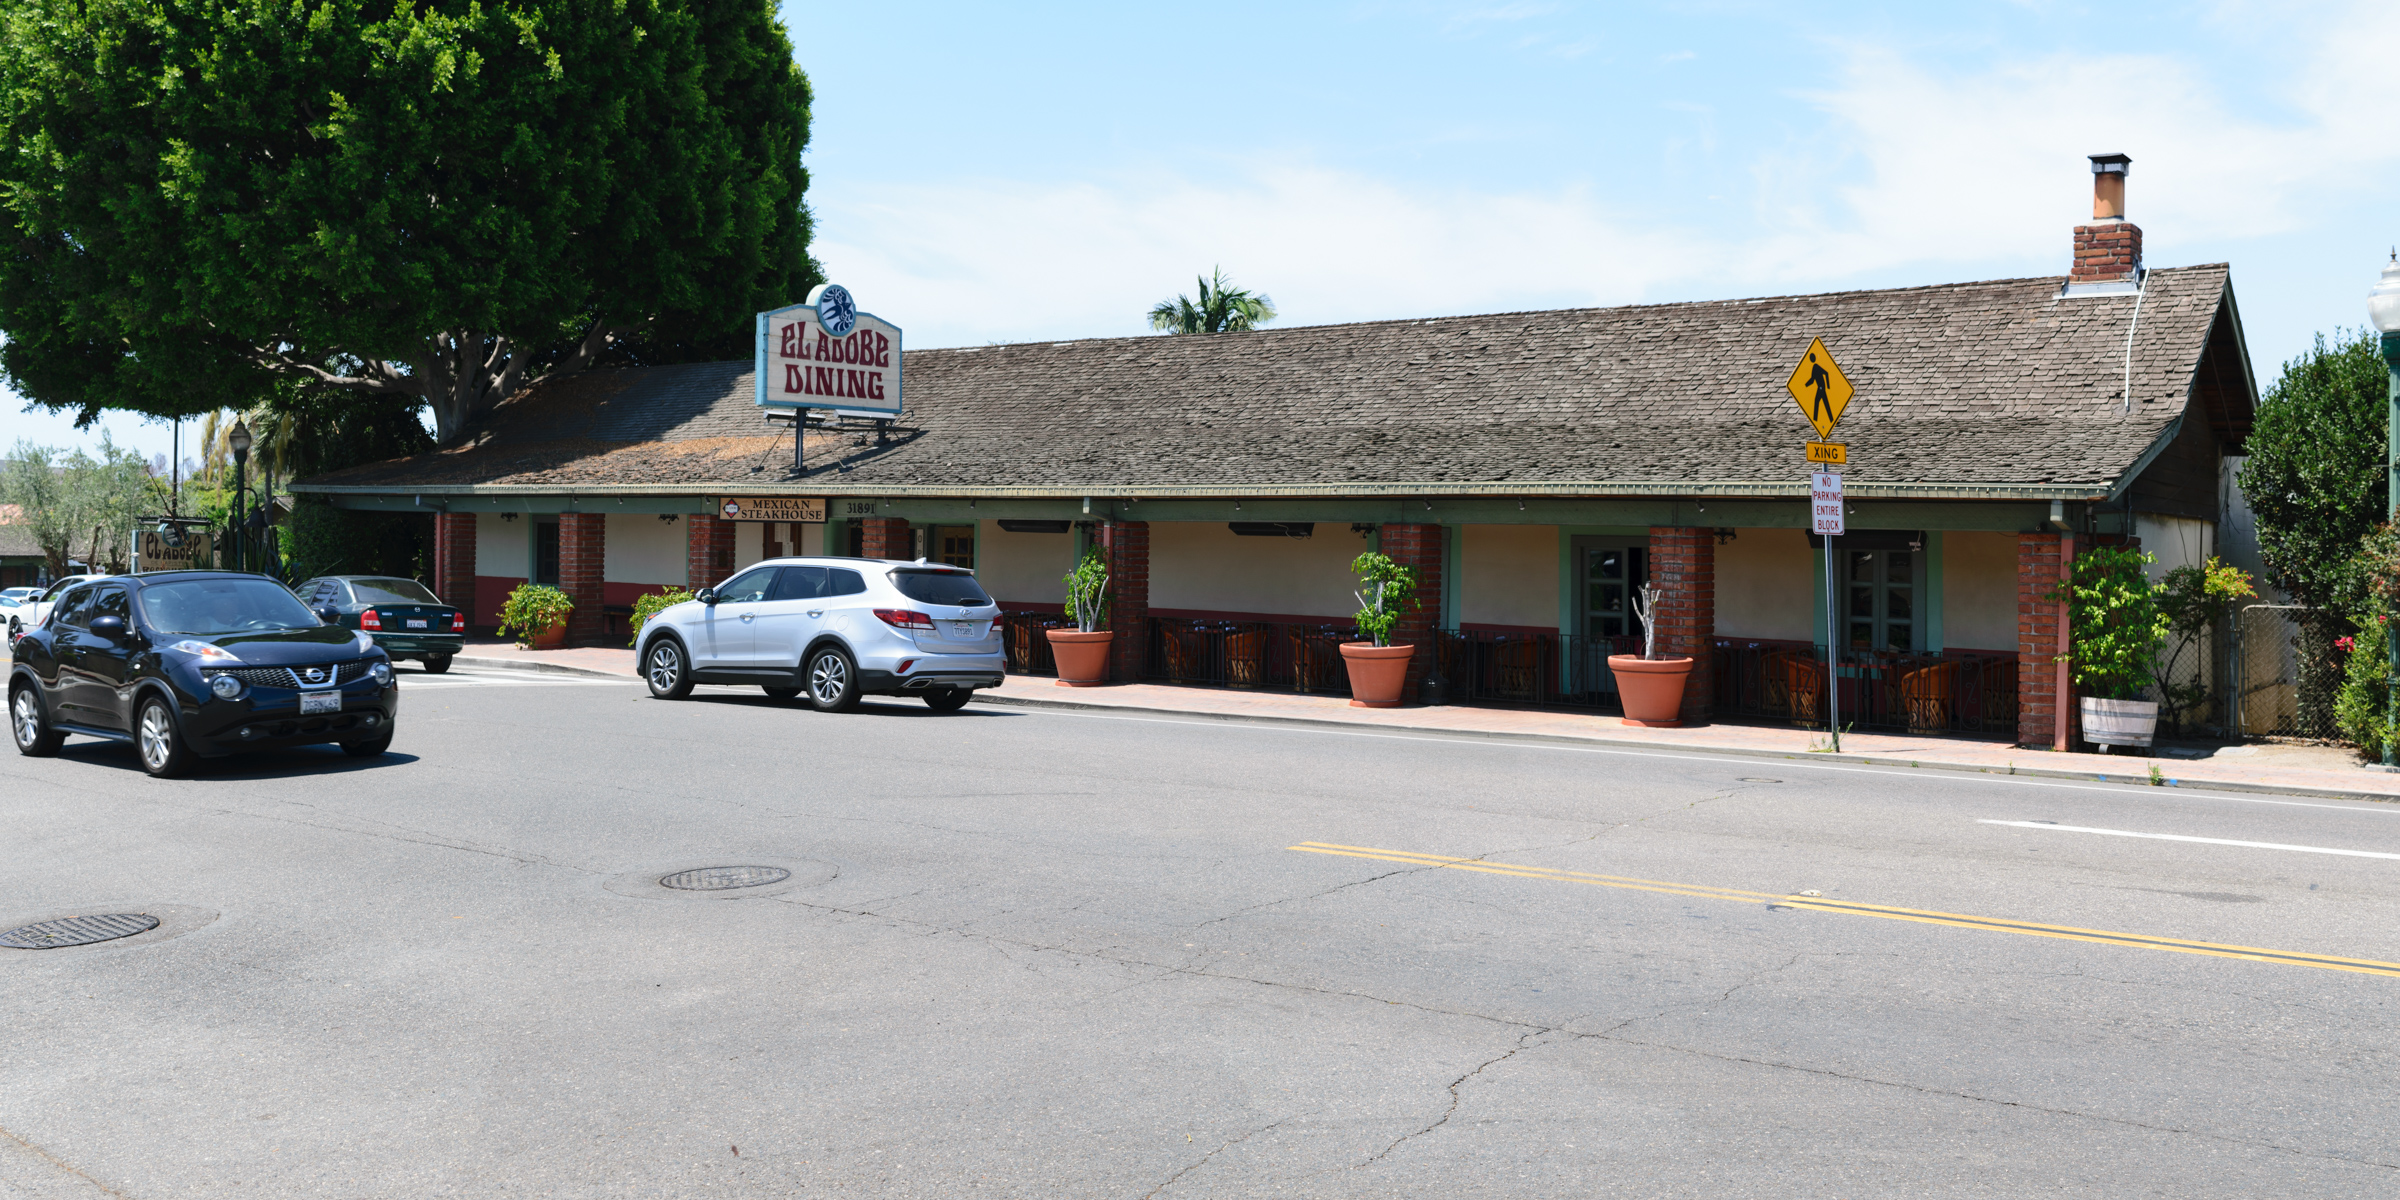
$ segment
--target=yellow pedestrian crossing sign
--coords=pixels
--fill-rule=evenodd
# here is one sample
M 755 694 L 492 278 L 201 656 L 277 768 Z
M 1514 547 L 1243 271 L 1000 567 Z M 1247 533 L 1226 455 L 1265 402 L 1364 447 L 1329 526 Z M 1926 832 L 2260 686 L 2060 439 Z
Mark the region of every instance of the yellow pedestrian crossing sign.
M 1798 404 L 1803 414 L 1818 431 L 1820 439 L 1829 439 L 1834 425 L 1839 421 L 1854 390 L 1819 338 L 1815 339 L 1787 382 L 1787 389 Z

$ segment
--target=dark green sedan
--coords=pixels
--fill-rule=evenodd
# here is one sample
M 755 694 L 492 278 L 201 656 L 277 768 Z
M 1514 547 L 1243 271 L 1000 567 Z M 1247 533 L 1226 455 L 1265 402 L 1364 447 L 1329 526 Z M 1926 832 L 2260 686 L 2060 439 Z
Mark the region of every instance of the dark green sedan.
M 454 655 L 463 648 L 466 625 L 463 611 L 443 603 L 421 584 L 411 579 L 374 576 L 328 576 L 311 579 L 294 587 L 295 594 L 325 622 L 365 632 L 392 660 L 415 659 L 431 674 L 447 672 Z

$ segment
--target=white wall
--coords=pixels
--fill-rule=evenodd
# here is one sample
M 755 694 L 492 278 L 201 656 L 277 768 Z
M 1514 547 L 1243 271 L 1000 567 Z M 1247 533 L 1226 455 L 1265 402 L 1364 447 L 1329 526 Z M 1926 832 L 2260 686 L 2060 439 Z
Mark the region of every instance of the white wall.
M 683 585 L 685 579 L 687 535 L 683 518 L 667 523 L 654 514 L 607 513 L 604 528 L 604 579 L 609 582 Z
M 504 520 L 499 513 L 478 513 L 476 523 L 476 553 L 475 574 L 500 577 L 529 578 L 531 574 L 531 517 L 521 514 L 513 521 Z
M 2141 543 L 2140 549 L 2155 557 L 2157 561 L 2148 568 L 2148 576 L 2154 582 L 2162 580 L 2168 572 L 2179 567 L 2201 565 L 2216 550 L 2216 523 L 2202 520 L 2136 513 L 2135 532 Z
M 1458 620 L 1463 624 L 1558 628 L 1560 542 L 1557 527 L 1533 525 L 1467 525 L 1454 532 L 1460 539 Z
M 764 523 L 751 521 L 734 522 L 735 536 L 734 569 L 736 573 L 764 558 Z M 720 581 L 708 581 L 713 584 Z
M 1784 528 L 1740 528 L 1732 541 L 1715 548 L 1716 635 L 1721 637 L 1811 641 L 1821 636 L 1815 628 L 1815 562 L 1804 530 Z
M 1369 545 L 1342 523 L 1317 523 L 1314 536 L 1305 539 L 1235 536 L 1224 523 L 1155 523 L 1150 523 L 1151 603 L 1152 608 L 1344 617 L 1357 612 L 1349 563 Z
M 979 583 L 998 601 L 1025 604 L 1063 604 L 1065 597 L 1064 575 L 1072 568 L 1076 538 L 1073 533 L 1012 533 L 1001 529 L 995 520 L 978 521 L 976 567 Z
M 1942 606 L 1944 648 L 2013 652 L 2018 650 L 2018 538 L 2016 534 L 1974 531 L 1949 531 L 1943 534 L 1943 595 L 1936 599 Z

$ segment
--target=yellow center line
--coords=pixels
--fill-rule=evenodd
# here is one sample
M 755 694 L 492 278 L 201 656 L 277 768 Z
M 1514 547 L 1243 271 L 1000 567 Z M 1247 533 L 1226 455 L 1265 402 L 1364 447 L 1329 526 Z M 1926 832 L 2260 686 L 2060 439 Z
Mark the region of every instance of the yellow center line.
M 2306 953 L 1917 909 L 1617 876 L 1431 854 L 1307 841 L 1287 848 L 1302 852 L 1369 859 L 1490 874 L 1743 903 L 1764 903 L 1803 909 L 2120 946 L 2400 977 L 2400 963 Z

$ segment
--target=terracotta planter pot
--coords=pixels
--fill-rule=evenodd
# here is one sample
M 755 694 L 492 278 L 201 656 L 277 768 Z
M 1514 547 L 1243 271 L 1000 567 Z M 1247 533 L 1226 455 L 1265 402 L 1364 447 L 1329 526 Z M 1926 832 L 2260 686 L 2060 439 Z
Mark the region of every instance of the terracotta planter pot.
M 1680 727 L 1680 706 L 1687 677 L 1695 661 L 1689 656 L 1652 660 L 1633 655 L 1611 655 L 1607 661 L 1616 681 L 1626 724 L 1643 727 Z
M 1353 706 L 1380 708 L 1400 706 L 1409 664 L 1414 652 L 1414 645 L 1378 646 L 1365 642 L 1346 642 L 1339 645 L 1350 680 Z
M 1075 630 L 1054 629 L 1045 631 L 1059 673 L 1055 685 L 1075 687 L 1096 686 L 1108 683 L 1110 651 L 1114 636 L 1114 631 L 1083 632 Z
M 567 625 L 562 622 L 551 626 L 545 630 L 532 636 L 529 642 L 520 642 L 520 647 L 538 650 L 547 650 L 563 648 L 567 639 Z

